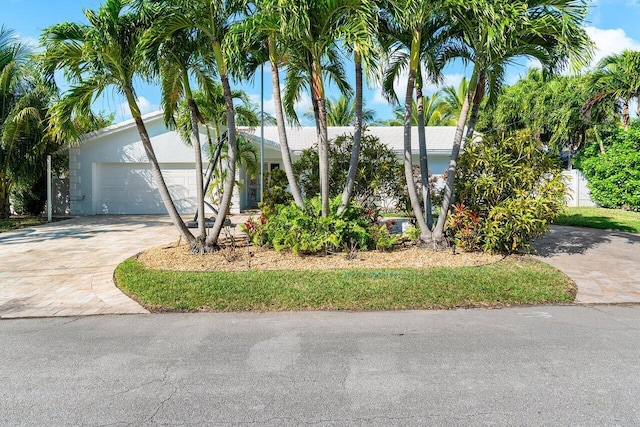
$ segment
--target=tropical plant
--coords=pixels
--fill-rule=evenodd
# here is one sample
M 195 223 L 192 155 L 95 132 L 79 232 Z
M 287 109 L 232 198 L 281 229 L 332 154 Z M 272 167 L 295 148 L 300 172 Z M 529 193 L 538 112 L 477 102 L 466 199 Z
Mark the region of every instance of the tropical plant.
M 425 126 L 450 126 L 455 125 L 456 118 L 455 113 L 448 102 L 442 98 L 441 92 L 435 92 L 432 96 L 425 95 L 423 103 L 424 114 L 424 120 Z M 394 118 L 383 123 L 387 126 L 403 126 L 404 116 L 404 107 L 398 106 L 393 110 Z M 412 107 L 412 113 L 411 122 L 412 126 L 418 126 L 418 103 L 414 101 Z
M 457 171 L 456 191 L 458 202 L 448 224 L 454 243 L 467 250 L 482 250 L 490 252 L 512 253 L 525 248 L 537 237 L 545 233 L 549 225 L 563 210 L 566 187 L 557 158 L 544 151 L 538 141 L 527 131 L 520 131 L 504 136 L 494 134 L 466 143 Z
M 604 138 L 604 144 L 606 148 L 606 153 L 599 150 L 597 145 L 592 144 L 579 153 L 576 159 L 576 165 L 584 174 L 588 181 L 592 200 L 602 207 L 609 208 L 622 208 L 636 211 L 640 211 L 640 122 L 634 120 L 628 130 L 620 129 L 615 130 L 611 136 Z
M 433 221 L 431 214 L 431 206 L 428 171 L 424 110 L 424 100 L 422 89 L 426 81 L 439 82 L 442 77 L 441 51 L 448 49 L 452 41 L 452 36 L 449 31 L 449 21 L 439 3 L 416 1 L 388 1 L 383 14 L 383 28 L 382 43 L 389 51 L 388 55 L 389 59 L 384 71 L 383 86 L 385 96 L 391 101 L 397 101 L 393 85 L 401 71 L 408 70 L 408 76 L 404 104 L 404 165 L 408 196 L 423 242 L 431 241 Z M 422 198 L 425 204 L 422 208 L 413 177 L 413 169 L 411 151 L 411 133 L 414 97 L 414 90 L 416 98 L 416 118 L 418 129 Z
M 327 121 L 327 126 L 355 126 L 356 120 L 356 107 L 355 102 L 351 102 L 347 97 L 343 96 L 337 99 L 331 98 L 326 99 Z M 363 109 L 362 114 L 362 118 L 363 124 L 369 124 L 375 121 L 375 111 L 371 109 Z M 310 120 L 314 120 L 314 113 L 312 108 L 304 113 L 304 117 Z
M 500 88 L 506 65 L 518 57 L 536 58 L 550 72 L 557 71 L 570 62 L 577 66 L 586 63 L 590 56 L 591 43 L 582 25 L 587 15 L 587 3 L 583 0 L 534 0 L 513 2 L 505 1 L 488 2 L 471 0 L 449 3 L 449 14 L 462 42 L 461 50 L 446 54 L 473 62 L 473 69 L 466 97 L 458 120 L 439 218 L 434 231 L 435 241 L 442 241 L 447 217 L 450 208 L 454 190 L 457 163 L 466 124 L 468 138 L 473 137 L 480 106 L 488 90 L 490 101 L 494 100 Z
M 267 213 L 265 217 L 259 222 L 252 222 L 245 228 L 250 230 L 255 244 L 271 247 L 277 250 L 289 250 L 296 254 L 325 253 L 335 250 L 346 251 L 371 249 L 377 246 L 381 248 L 388 248 L 395 242 L 392 237 L 380 230 L 380 225 L 374 217 L 364 208 L 351 204 L 340 214 L 336 213 L 340 203 L 340 197 L 331 198 L 330 213 L 327 217 L 321 214 L 321 198 L 317 197 L 308 201 L 306 208 L 302 209 L 294 203 L 282 205 L 276 210 Z
M 510 132 L 520 129 L 529 129 L 536 138 L 556 154 L 560 154 L 563 148 L 578 149 L 598 141 L 600 135 L 615 126 L 615 117 L 612 106 L 604 103 L 593 106 L 588 116 L 581 109 L 590 94 L 590 75 L 566 76 L 550 76 L 537 69 L 530 69 L 526 76 L 512 86 L 503 88 L 494 106 L 487 106 L 487 114 L 482 115 L 477 127 L 481 132 Z
M 205 194 L 203 173 L 202 151 L 198 124 L 201 118 L 193 93 L 190 77 L 195 76 L 200 86 L 204 88 L 205 92 L 210 92 L 213 85 L 213 78 L 210 72 L 211 66 L 209 58 L 202 53 L 208 52 L 202 38 L 197 38 L 195 34 L 186 29 L 169 31 L 162 21 L 148 29 L 144 41 L 150 64 L 154 67 L 156 74 L 160 75 L 162 91 L 162 105 L 164 113 L 165 123 L 171 127 L 175 124 L 175 117 L 180 102 L 183 98 L 187 107 L 189 120 L 183 122 L 184 129 L 188 135 L 190 144 L 194 150 L 198 234 L 191 250 L 202 251 L 206 237 Z M 172 5 L 161 12 L 160 16 L 169 17 L 176 12 L 176 6 Z
M 365 132 L 361 142 L 359 165 L 354 182 L 353 197 L 356 204 L 371 209 L 375 209 L 387 202 L 396 201 L 401 197 L 404 186 L 404 181 L 402 177 L 402 167 L 395 153 L 375 137 Z M 329 148 L 330 171 L 329 176 L 331 192 L 330 197 L 340 195 L 347 179 L 350 154 L 353 150 L 354 138 L 352 134 L 347 134 L 330 141 Z M 301 158 L 293 165 L 296 175 L 302 189 L 307 197 L 313 197 L 320 194 L 320 188 L 318 182 L 319 169 L 317 152 L 311 148 L 303 151 Z
M 584 105 L 584 112 L 588 112 L 597 104 L 608 102 L 615 105 L 619 109 L 624 127 L 628 129 L 630 123 L 629 104 L 632 99 L 638 100 L 640 93 L 640 52 L 627 50 L 621 53 L 608 56 L 601 60 L 592 74 L 589 82 L 592 90 L 591 96 Z M 637 108 L 640 116 L 640 103 Z
M 220 79 L 222 85 L 226 109 L 226 115 L 228 147 L 224 188 L 215 222 L 208 235 L 205 242 L 205 250 L 215 250 L 218 246 L 218 239 L 230 207 L 235 183 L 236 167 L 236 161 L 238 153 L 235 114 L 232 91 L 229 81 L 230 77 L 229 58 L 231 57 L 228 46 L 230 40 L 228 36 L 231 25 L 243 16 L 247 11 L 247 2 L 239 0 L 199 0 L 195 1 L 177 0 L 164 2 L 170 5 L 170 11 L 164 14 L 161 23 L 168 35 L 179 33 L 185 31 L 206 46 L 211 63 Z
M 360 5 L 363 0 L 304 0 L 290 3 L 286 13 L 289 37 L 287 41 L 287 80 L 283 102 L 287 114 L 292 121 L 297 122 L 297 115 L 295 111 L 295 105 L 304 89 L 308 89 L 311 96 L 318 137 L 319 174 L 323 217 L 329 214 L 329 171 L 327 117 L 325 98 L 325 78 L 331 79 L 343 94 L 351 94 L 351 89 L 347 82 L 343 64 L 340 55 L 338 41 L 348 33 L 349 26 L 345 16 Z
M 270 63 L 275 111 L 275 120 L 277 125 L 283 165 L 293 198 L 300 208 L 304 207 L 304 202 L 298 185 L 294 176 L 285 123 L 281 93 L 280 74 L 280 66 L 284 60 L 283 45 L 289 37 L 287 30 L 287 8 L 288 4 L 279 0 L 262 0 L 254 2 L 254 11 L 245 19 L 234 26 L 231 32 L 233 52 L 236 58 L 235 64 L 242 64 L 241 68 L 247 77 L 254 75 L 259 66 L 268 61 Z M 248 55 L 252 60 L 246 60 Z
M 24 139 L 22 134 L 30 117 L 39 114 L 38 109 L 33 109 L 33 103 L 23 96 L 28 94 L 28 84 L 22 73 L 29 56 L 29 49 L 17 40 L 13 31 L 0 26 L 0 218 L 7 218 L 10 214 L 10 194 L 15 181 L 15 177 L 24 166 L 24 162 L 19 161 L 23 158 L 18 153 L 24 145 L 32 145 L 33 141 Z M 35 97 L 32 101 L 37 101 L 39 97 Z
M 88 24 L 83 24 L 68 22 L 57 24 L 45 29 L 41 39 L 45 49 L 43 60 L 47 70 L 52 75 L 56 69 L 62 69 L 71 86 L 61 99 L 52 107 L 52 132 L 66 135 L 68 139 L 80 137 L 73 130 L 74 117 L 90 115 L 92 101 L 109 87 L 113 87 L 125 97 L 138 131 L 162 200 L 173 222 L 186 242 L 191 244 L 196 240 L 184 223 L 176 209 L 163 177 L 137 102 L 133 81 L 136 76 L 144 76 L 149 67 L 144 64 L 141 43 L 144 32 L 156 21 L 155 8 L 150 3 L 144 3 L 138 8 L 133 8 L 131 1 L 121 0 L 107 0 L 98 10 L 84 10 Z

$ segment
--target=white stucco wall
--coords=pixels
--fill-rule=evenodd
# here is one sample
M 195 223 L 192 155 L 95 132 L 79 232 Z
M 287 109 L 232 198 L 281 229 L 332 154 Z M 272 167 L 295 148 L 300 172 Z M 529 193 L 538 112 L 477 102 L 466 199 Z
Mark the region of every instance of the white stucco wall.
M 566 199 L 566 205 L 572 207 L 577 207 L 582 206 L 589 207 L 598 206 L 590 199 L 590 191 L 587 185 L 587 181 L 583 174 L 577 169 L 566 171 L 562 171 L 567 180 L 568 193 Z
M 69 179 L 71 215 L 92 215 L 111 212 L 106 212 L 97 205 L 96 196 L 96 190 L 100 184 L 97 180 L 102 166 L 126 163 L 137 165 L 142 169 L 148 166 L 149 162 L 136 127 L 134 123 L 129 122 L 112 126 L 89 137 L 83 142 L 69 149 Z M 195 179 L 194 156 L 193 148 L 182 142 L 178 134 L 174 131 L 168 131 L 160 114 L 145 119 L 145 124 L 151 140 L 157 159 L 161 166 L 166 165 L 174 169 L 190 169 Z M 233 202 L 233 206 L 239 213 L 240 195 L 236 192 Z M 187 203 L 182 206 L 181 213 L 186 214 L 194 213 L 188 211 L 191 204 Z M 208 162 L 207 150 L 203 149 L 203 163 Z M 206 135 L 201 134 L 201 141 L 206 141 Z M 151 181 L 149 185 L 155 185 Z

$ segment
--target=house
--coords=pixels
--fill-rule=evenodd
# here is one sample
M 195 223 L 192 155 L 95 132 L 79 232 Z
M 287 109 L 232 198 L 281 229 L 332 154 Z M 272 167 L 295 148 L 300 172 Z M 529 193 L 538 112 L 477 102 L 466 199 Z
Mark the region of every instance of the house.
M 147 158 L 134 121 L 129 121 L 116 124 L 85 136 L 80 144 L 69 148 L 69 189 L 70 211 L 72 215 L 126 214 L 162 214 L 166 212 L 153 180 Z M 165 180 L 178 210 L 182 215 L 196 212 L 195 170 L 193 149 L 182 141 L 176 131 L 168 129 L 164 123 L 162 112 L 155 112 L 143 117 Z M 427 127 L 427 141 L 430 169 L 435 174 L 443 173 L 448 163 L 456 127 Z M 237 180 L 241 183 L 232 200 L 231 213 L 238 213 L 242 210 L 256 207 L 260 197 L 259 178 L 248 176 L 242 168 L 238 173 Z M 302 151 L 316 144 L 316 127 L 293 127 L 288 130 L 288 138 L 293 160 L 297 159 Z M 282 167 L 277 127 L 264 127 L 264 166 L 266 171 Z M 366 131 L 374 135 L 400 155 L 403 150 L 403 127 L 369 127 Z M 262 140 L 259 128 L 241 130 L 259 149 Z M 329 132 L 330 139 L 353 131 L 353 127 L 330 127 Z M 413 162 L 418 163 L 417 127 L 412 132 Z M 208 161 L 207 135 L 201 128 L 201 137 L 205 165 Z

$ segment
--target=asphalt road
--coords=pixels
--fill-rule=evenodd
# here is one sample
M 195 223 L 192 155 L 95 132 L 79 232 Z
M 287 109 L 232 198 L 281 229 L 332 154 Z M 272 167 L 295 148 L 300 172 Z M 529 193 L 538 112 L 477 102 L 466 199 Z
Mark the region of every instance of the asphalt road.
M 496 310 L 423 311 L 368 313 L 313 312 L 307 313 L 135 315 L 11 320 L 0 321 L 0 425 L 274 425 L 640 425 L 640 306 L 611 306 L 524 307 Z

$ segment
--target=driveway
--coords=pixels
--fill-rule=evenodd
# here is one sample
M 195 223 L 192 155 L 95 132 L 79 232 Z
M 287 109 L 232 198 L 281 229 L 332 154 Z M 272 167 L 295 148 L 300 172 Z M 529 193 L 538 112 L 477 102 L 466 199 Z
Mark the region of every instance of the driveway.
M 144 313 L 148 312 L 115 287 L 112 278 L 115 267 L 125 259 L 144 249 L 178 241 L 178 233 L 167 216 L 98 216 L 76 218 L 33 228 L 29 228 L 0 234 L 0 318 Z
M 575 281 L 578 287 L 576 302 L 585 304 L 598 303 L 640 303 L 640 235 L 621 232 L 600 230 L 588 228 L 561 226 L 552 226 L 550 232 L 534 244 L 538 252 L 538 259 L 551 265 L 562 271 Z

